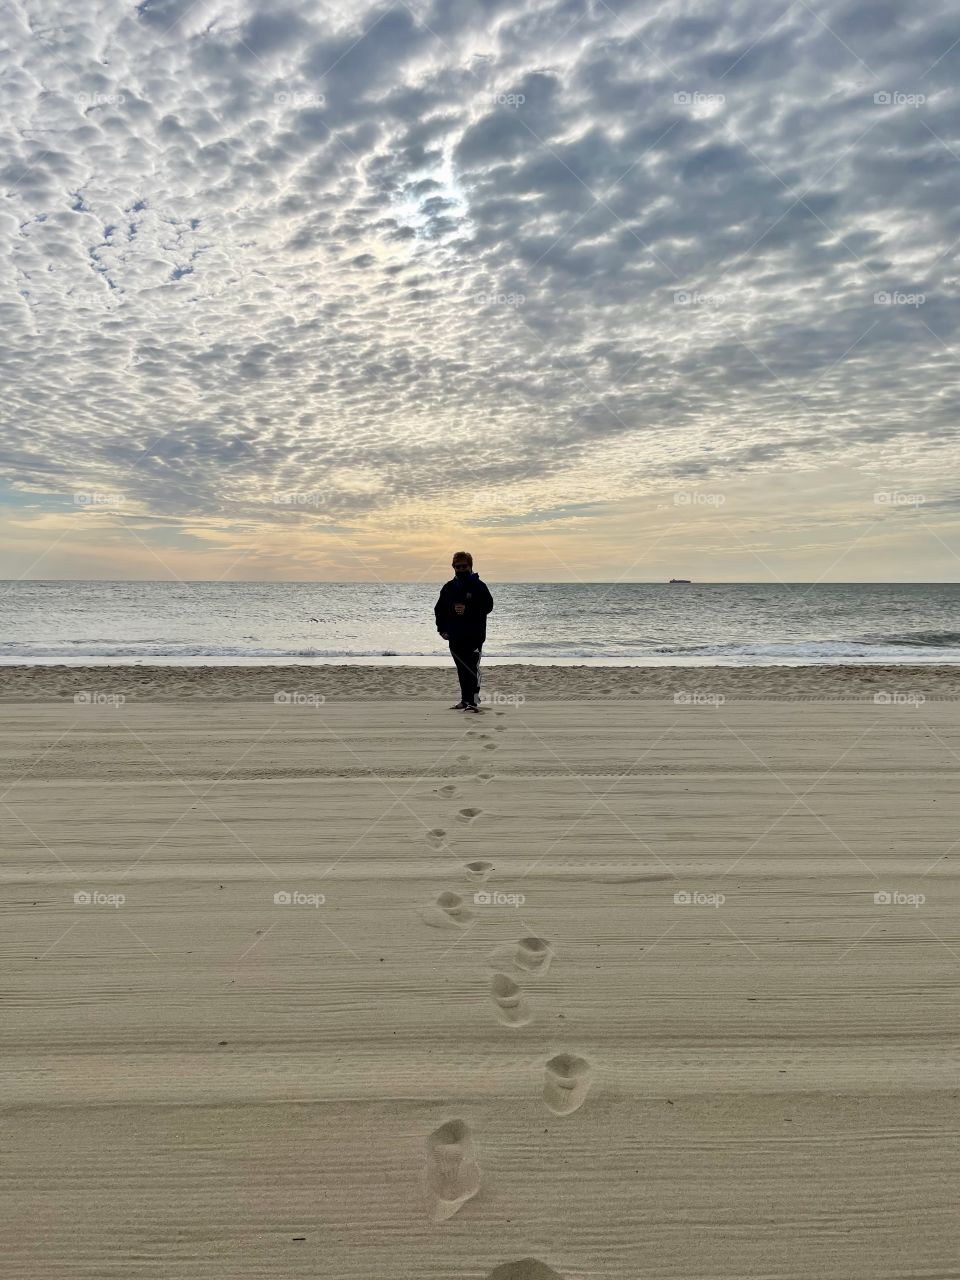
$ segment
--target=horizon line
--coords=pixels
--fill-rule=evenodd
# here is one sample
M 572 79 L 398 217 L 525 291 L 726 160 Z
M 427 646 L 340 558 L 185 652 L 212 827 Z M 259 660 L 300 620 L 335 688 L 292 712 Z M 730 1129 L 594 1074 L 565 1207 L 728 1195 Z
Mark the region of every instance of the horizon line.
M 769 580 L 687 579 L 519 579 L 495 578 L 502 585 L 632 586 L 636 585 L 749 586 L 775 587 L 780 586 L 842 586 L 959 585 L 960 579 L 929 580 L 909 579 L 860 579 L 856 580 L 784 579 Z M 388 581 L 379 578 L 359 579 L 258 579 L 122 578 L 55 578 L 51 579 L 18 577 L 14 578 L 0 578 L 0 583 L 7 585 L 30 584 L 42 585 L 85 584 L 133 585 L 138 584 L 161 585 L 272 585 L 280 586 L 303 585 L 371 585 L 375 586 L 410 585 L 428 585 L 428 579 L 392 579 Z

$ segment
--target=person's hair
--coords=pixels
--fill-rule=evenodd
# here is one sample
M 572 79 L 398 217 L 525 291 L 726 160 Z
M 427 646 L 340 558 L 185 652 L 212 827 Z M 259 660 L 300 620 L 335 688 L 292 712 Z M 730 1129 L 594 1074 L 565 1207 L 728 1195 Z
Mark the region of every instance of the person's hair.
M 472 569 L 473 559 L 471 554 L 465 551 L 459 551 L 453 554 L 452 561 L 465 560 Z

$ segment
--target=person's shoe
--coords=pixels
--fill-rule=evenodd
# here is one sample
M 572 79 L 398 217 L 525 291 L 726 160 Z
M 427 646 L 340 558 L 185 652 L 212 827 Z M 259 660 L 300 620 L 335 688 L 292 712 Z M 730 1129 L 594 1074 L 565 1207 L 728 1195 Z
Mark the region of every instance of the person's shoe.
M 449 709 L 458 710 L 467 710 L 467 704 L 462 701 L 457 704 L 452 705 Z
M 463 708 L 466 711 L 474 713 L 480 713 L 480 708 L 476 704 L 470 703 L 466 703 Z

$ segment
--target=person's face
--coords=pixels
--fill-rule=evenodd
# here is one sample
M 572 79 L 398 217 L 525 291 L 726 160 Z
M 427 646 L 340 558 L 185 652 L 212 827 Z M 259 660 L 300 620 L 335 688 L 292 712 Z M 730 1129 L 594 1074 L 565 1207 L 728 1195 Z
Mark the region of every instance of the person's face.
M 453 571 L 457 574 L 465 574 L 471 572 L 471 566 L 467 561 L 457 559 L 452 562 Z

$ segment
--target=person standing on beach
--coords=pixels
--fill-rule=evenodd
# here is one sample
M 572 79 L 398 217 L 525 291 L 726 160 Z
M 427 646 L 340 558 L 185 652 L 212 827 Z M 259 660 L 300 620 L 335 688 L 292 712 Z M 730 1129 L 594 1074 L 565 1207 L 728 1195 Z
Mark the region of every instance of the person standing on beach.
M 489 590 L 473 569 L 473 559 L 470 553 L 461 551 L 454 554 L 452 562 L 455 577 L 442 586 L 435 608 L 437 630 L 443 640 L 447 640 L 457 670 L 462 699 L 450 709 L 479 712 L 478 702 L 480 681 L 479 666 L 483 644 L 486 637 L 486 618 L 493 608 L 493 599 Z

